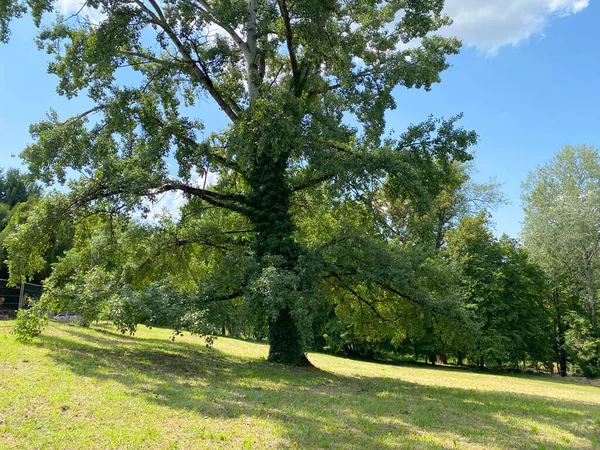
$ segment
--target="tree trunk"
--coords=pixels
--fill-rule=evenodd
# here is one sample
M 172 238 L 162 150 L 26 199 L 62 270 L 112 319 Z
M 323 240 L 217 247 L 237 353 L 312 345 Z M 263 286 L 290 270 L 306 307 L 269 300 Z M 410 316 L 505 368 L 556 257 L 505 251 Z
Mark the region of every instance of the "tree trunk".
M 444 353 L 440 353 L 442 352 L 438 353 L 437 354 L 437 363 L 447 365 L 447 355 Z
M 251 190 L 248 196 L 248 202 L 251 208 L 249 217 L 254 227 L 255 235 L 254 245 L 257 258 L 261 259 L 267 256 L 279 256 L 285 260 L 284 268 L 293 269 L 297 263 L 299 250 L 292 236 L 294 225 L 289 211 L 290 197 L 291 193 L 286 182 L 287 157 L 281 154 L 278 158 L 266 157 L 261 157 L 257 162 L 248 178 Z
M 593 329 L 596 329 L 597 324 L 596 319 L 596 289 L 594 279 L 594 275 L 590 260 L 588 253 L 584 247 L 583 252 L 583 256 L 584 270 L 586 281 L 586 286 L 588 297 L 588 303 L 587 307 L 590 317 L 590 321 Z
M 555 288 L 552 295 L 555 309 L 556 319 L 555 317 L 556 323 L 557 339 L 556 344 L 558 367 L 559 372 L 562 377 L 567 377 L 567 360 L 565 348 L 565 344 L 566 340 L 565 335 L 564 325 L 560 311 L 559 305 L 558 290 Z
M 594 280 L 594 273 L 588 253 L 584 247 L 583 252 L 583 267 L 585 275 L 586 282 L 586 286 L 588 297 L 588 302 L 587 309 L 590 315 L 590 321 L 592 325 L 592 328 L 596 329 L 596 288 Z
M 275 157 L 263 156 L 258 159 L 248 178 L 251 190 L 248 199 L 252 209 L 249 217 L 254 226 L 255 236 L 254 248 L 258 260 L 262 263 L 269 264 L 265 257 L 274 256 L 280 259 L 280 268 L 286 270 L 295 270 L 298 261 L 299 249 L 293 238 L 294 225 L 289 212 L 290 192 L 286 182 L 287 155 L 279 155 Z M 290 365 L 305 365 L 309 364 L 304 352 L 301 333 L 290 309 L 287 304 L 269 318 L 269 328 L 270 348 L 268 361 Z
M 305 355 L 303 347 L 300 333 L 291 313 L 288 308 L 282 308 L 279 312 L 276 318 L 270 322 L 269 330 L 270 344 L 268 359 L 271 362 L 297 366 L 306 366 L 310 364 Z
M 563 378 L 567 376 L 567 357 L 565 349 L 565 341 L 564 326 L 561 321 L 558 327 L 558 346 L 559 366 L 560 374 Z

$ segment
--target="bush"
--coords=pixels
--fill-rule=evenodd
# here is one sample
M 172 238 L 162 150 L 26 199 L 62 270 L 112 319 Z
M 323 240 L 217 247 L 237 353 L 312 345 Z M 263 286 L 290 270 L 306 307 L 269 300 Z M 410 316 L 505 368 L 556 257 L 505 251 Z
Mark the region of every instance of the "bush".
M 35 337 L 40 335 L 45 327 L 48 320 L 47 316 L 42 313 L 36 308 L 32 307 L 33 308 L 19 310 L 17 314 L 17 323 L 13 330 L 13 333 L 17 340 L 26 342 L 30 341 Z

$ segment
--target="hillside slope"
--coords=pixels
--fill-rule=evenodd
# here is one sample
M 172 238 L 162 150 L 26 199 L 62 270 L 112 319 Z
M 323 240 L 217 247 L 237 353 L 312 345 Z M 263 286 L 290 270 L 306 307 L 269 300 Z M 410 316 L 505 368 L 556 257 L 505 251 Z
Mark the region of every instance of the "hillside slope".
M 309 355 L 317 369 L 293 369 L 270 364 L 265 361 L 268 346 L 229 339 L 219 338 L 212 349 L 207 349 L 199 338 L 184 336 L 171 343 L 169 330 L 141 328 L 135 337 L 122 336 L 106 325 L 88 329 L 52 324 L 42 337 L 30 344 L 17 343 L 9 333 L 11 322 L 0 322 L 0 448 L 83 449 L 209 449 L 266 448 L 341 449 L 428 449 L 451 448 L 480 449 L 600 449 L 600 386 L 570 381 L 538 377 L 488 375 L 444 368 L 400 366 L 361 362 L 317 354 Z

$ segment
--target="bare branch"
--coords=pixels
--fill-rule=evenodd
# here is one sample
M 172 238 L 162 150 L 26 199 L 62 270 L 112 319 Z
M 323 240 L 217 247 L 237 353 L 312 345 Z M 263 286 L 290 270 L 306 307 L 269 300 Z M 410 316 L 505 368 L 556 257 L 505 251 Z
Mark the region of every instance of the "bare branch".
M 65 125 L 71 122 L 77 121 L 86 117 L 91 114 L 92 114 L 101 110 L 106 106 L 104 105 L 99 105 L 97 106 L 92 108 L 76 116 L 71 117 L 61 124 L 61 125 Z
M 269 86 L 269 91 L 272 87 L 276 82 L 282 69 L 283 69 L 285 64 L 281 64 L 281 65 L 278 70 L 274 77 Z

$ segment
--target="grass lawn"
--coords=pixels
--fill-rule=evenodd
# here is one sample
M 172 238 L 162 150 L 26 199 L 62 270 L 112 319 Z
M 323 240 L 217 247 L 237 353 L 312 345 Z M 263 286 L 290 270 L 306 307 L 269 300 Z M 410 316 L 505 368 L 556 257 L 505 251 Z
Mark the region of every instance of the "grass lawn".
M 30 449 L 183 449 L 224 448 L 374 449 L 403 448 L 426 449 L 453 448 L 478 449 L 600 449 L 600 387 L 593 384 L 533 376 L 502 376 L 423 366 L 397 366 L 355 361 L 319 354 L 308 355 L 318 369 L 293 369 L 266 363 L 267 346 L 220 337 L 212 349 L 205 348 L 201 339 L 185 336 L 171 343 L 169 330 L 141 328 L 135 337 L 123 336 L 107 325 L 85 329 L 52 323 L 43 336 L 30 344 L 17 343 L 9 333 L 12 322 L 0 322 L 0 448 Z

